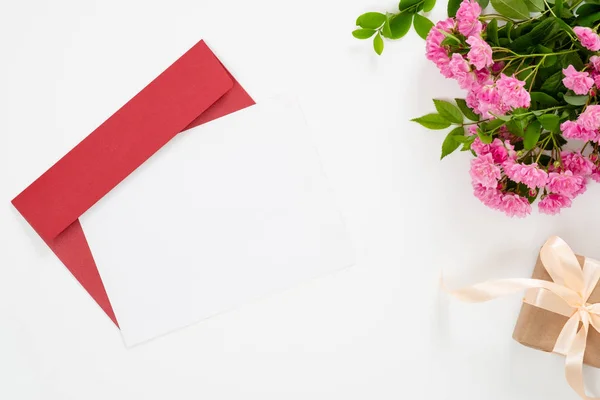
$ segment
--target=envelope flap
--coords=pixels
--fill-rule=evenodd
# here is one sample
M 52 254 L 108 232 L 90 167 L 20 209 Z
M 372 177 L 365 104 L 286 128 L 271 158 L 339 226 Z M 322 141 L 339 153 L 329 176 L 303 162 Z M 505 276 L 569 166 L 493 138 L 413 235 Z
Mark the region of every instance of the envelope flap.
M 233 80 L 210 49 L 201 41 L 193 47 L 28 187 L 12 201 L 14 205 L 42 238 L 47 241 L 53 239 L 158 150 L 193 121 L 234 86 Z

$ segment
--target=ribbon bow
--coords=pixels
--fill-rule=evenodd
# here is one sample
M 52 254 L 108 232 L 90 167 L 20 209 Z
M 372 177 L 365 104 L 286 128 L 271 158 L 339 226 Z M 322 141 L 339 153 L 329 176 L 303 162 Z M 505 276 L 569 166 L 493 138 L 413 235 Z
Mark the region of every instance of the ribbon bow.
M 583 400 L 600 400 L 600 398 L 589 397 L 585 391 L 582 372 L 584 356 L 590 325 L 600 333 L 600 303 L 594 304 L 587 303 L 589 298 L 600 279 L 600 262 L 586 257 L 582 269 L 573 251 L 564 240 L 556 236 L 549 238 L 540 251 L 541 261 L 554 282 L 535 279 L 505 279 L 485 282 L 450 292 L 453 296 L 467 302 L 483 302 L 528 288 L 524 301 L 540 308 L 569 317 L 561 331 L 552 351 L 566 356 L 565 371 L 566 378 L 570 386 Z

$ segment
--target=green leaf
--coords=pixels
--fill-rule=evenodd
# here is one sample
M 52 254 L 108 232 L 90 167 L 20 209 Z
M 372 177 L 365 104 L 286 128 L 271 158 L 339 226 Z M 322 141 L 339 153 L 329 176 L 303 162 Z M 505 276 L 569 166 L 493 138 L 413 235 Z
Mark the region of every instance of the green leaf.
M 577 8 L 576 12 L 579 18 L 580 17 L 584 17 L 600 11 L 600 5 L 596 4 L 592 4 L 586 3 Z
M 461 112 L 457 107 L 450 103 L 446 101 L 434 99 L 433 101 L 436 109 L 441 116 L 445 119 L 451 122 L 459 124 L 463 123 L 463 116 Z
M 579 106 L 585 105 L 588 101 L 590 96 L 586 95 L 569 95 L 565 94 L 563 98 L 564 98 L 565 102 L 572 105 Z
M 545 114 L 537 117 L 537 119 L 541 124 L 542 127 L 547 130 L 551 132 L 559 132 L 560 119 L 558 115 L 554 114 Z
M 365 29 L 361 28 L 353 31 L 352 34 L 355 38 L 360 39 L 367 39 L 374 35 L 376 31 L 377 30 L 371 29 Z
M 446 137 L 443 142 L 442 147 L 441 159 L 442 159 L 456 150 L 464 140 L 464 127 L 458 127 L 449 132 L 449 133 Z
M 483 125 L 483 129 L 486 131 L 492 131 L 496 129 L 505 124 L 505 121 L 504 121 L 500 119 L 495 119 L 488 122 Z
M 431 11 L 434 7 L 436 3 L 436 0 L 424 0 L 423 7 L 423 11 L 427 12 Z
M 447 13 L 449 17 L 455 17 L 458 10 L 462 1 L 463 0 L 449 0 L 448 2 L 447 9 Z
M 562 87 L 562 80 L 564 76 L 562 71 L 558 71 L 545 80 L 541 87 L 541 91 L 546 93 L 552 95 L 556 94 Z
M 492 19 L 488 24 L 486 29 L 487 37 L 487 41 L 490 42 L 495 45 L 498 45 L 498 26 L 497 21 L 496 19 Z
M 600 12 L 595 12 L 595 13 L 581 17 L 579 17 L 575 20 L 575 24 L 581 26 L 588 27 L 592 27 L 596 22 L 600 20 Z
M 400 0 L 399 6 L 399 10 L 402 11 L 406 10 L 414 6 L 423 0 Z M 413 10 L 413 12 L 415 11 L 417 10 Z
M 541 42 L 551 36 L 560 29 L 555 19 L 549 17 L 538 23 L 528 32 L 524 34 L 516 35 L 516 39 L 511 43 L 510 48 L 516 51 L 525 51 L 530 47 L 540 43 Z
M 439 114 L 431 113 L 418 118 L 410 120 L 418 123 L 427 128 L 437 130 L 444 129 L 450 126 L 450 122 L 448 121 Z
M 483 144 L 488 144 L 492 143 L 493 139 L 494 138 L 490 135 L 488 135 L 481 131 L 478 131 L 478 136 L 480 140 Z
M 373 42 L 373 46 L 375 51 L 378 55 L 381 55 L 384 49 L 384 43 L 382 38 L 380 34 L 378 33 L 374 38 Z
M 392 38 L 392 35 L 390 25 L 390 20 L 389 16 L 386 16 L 386 20 L 383 26 L 381 33 L 383 37 L 390 39 Z
M 464 99 L 456 98 L 455 100 L 459 109 L 460 109 L 465 117 L 472 121 L 479 121 L 479 116 L 476 114 L 469 108 Z
M 485 9 L 489 4 L 489 0 L 477 0 L 477 1 L 482 9 Z
M 511 120 L 511 116 L 509 115 L 498 115 L 491 113 L 493 116 L 499 120 L 504 121 L 509 121 Z
M 539 12 L 544 11 L 545 7 L 544 0 L 525 0 L 527 7 L 530 12 Z
M 459 39 L 451 35 L 444 38 L 440 44 L 441 46 L 445 46 L 460 45 L 461 43 Z
M 525 150 L 530 150 L 534 148 L 538 142 L 540 137 L 541 131 L 541 125 L 539 121 L 533 120 L 526 129 L 524 135 L 523 145 Z
M 413 14 L 409 13 L 400 13 L 392 18 L 390 21 L 391 39 L 398 39 L 404 36 L 409 30 L 411 26 L 412 22 Z
M 569 65 L 573 65 L 574 68 L 579 71 L 580 70 L 584 69 L 585 64 L 584 63 L 578 53 L 570 53 L 562 56 L 561 59 L 563 68 L 567 68 Z
M 491 3 L 494 9 L 504 16 L 509 18 L 518 19 L 524 19 L 529 18 L 529 11 L 526 4 L 523 0 L 491 0 Z
M 563 0 L 555 0 L 554 11 L 555 14 L 560 17 L 563 11 Z
M 517 136 L 522 137 L 524 136 L 524 132 L 523 127 L 519 121 L 513 120 L 511 120 L 506 123 L 507 130 Z
M 551 106 L 559 104 L 557 100 L 551 96 L 545 93 L 541 92 L 531 92 L 530 94 L 531 100 L 543 105 L 547 105 Z
M 418 35 L 424 39 L 426 39 L 428 34 L 430 30 L 434 25 L 429 19 L 419 14 L 414 15 L 413 25 Z
M 386 19 L 386 17 L 384 14 L 376 12 L 368 12 L 359 16 L 356 21 L 356 25 L 366 29 L 376 29 L 383 25 Z

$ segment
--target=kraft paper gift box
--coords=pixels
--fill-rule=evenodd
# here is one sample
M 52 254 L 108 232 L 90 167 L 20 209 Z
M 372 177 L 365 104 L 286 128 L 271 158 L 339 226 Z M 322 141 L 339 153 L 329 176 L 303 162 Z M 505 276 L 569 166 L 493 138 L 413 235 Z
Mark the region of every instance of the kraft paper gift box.
M 524 301 L 513 333 L 513 338 L 520 343 L 529 347 L 547 352 L 552 352 L 557 339 L 560 333 L 568 319 L 566 316 L 543 309 L 527 303 Z M 590 329 L 587 340 L 587 345 L 584 359 L 584 363 L 588 365 L 600 368 L 600 333 L 594 329 Z M 538 279 L 548 281 L 552 281 L 551 277 L 543 265 L 540 256 L 538 256 L 531 279 Z M 600 303 L 600 285 L 597 285 L 589 298 L 588 303 Z M 583 266 L 584 256 L 576 255 L 581 266 Z M 534 291 L 537 289 L 529 289 Z

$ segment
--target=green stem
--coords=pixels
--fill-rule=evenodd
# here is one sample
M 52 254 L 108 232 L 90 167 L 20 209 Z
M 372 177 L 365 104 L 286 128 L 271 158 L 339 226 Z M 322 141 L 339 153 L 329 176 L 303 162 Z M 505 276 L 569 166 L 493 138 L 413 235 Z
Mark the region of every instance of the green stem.
M 559 55 L 573 53 L 579 51 L 576 49 L 566 51 L 549 53 L 543 53 L 523 54 L 519 54 L 509 49 L 501 47 L 492 47 L 492 50 L 502 51 L 511 53 L 515 56 L 511 57 L 506 57 L 494 60 L 495 61 L 500 61 L 509 60 L 517 58 L 525 58 L 544 57 L 554 55 Z
M 583 2 L 583 0 L 578 0 L 576 1 L 575 1 L 573 5 L 568 9 L 570 10 L 574 10 L 579 4 Z
M 481 20 L 490 19 L 500 19 L 508 22 L 517 23 L 517 21 L 511 19 L 499 14 L 485 14 L 487 15 L 482 15 L 478 18 Z

